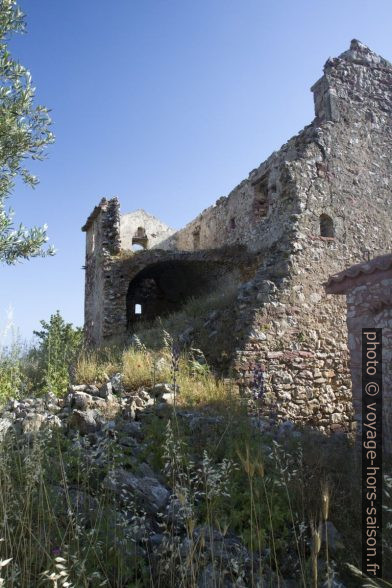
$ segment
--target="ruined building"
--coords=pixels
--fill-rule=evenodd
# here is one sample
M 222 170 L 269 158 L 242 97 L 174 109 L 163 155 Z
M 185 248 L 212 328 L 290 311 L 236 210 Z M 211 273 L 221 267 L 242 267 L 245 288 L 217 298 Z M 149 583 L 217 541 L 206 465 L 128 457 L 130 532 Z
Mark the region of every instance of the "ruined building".
M 118 199 L 102 200 L 92 213 L 83 228 L 87 236 L 86 257 L 85 326 L 88 341 L 94 345 L 105 343 L 132 330 L 134 321 L 148 319 L 178 309 L 186 299 L 225 284 L 225 279 L 238 284 L 238 294 L 232 311 L 235 321 L 231 365 L 240 382 L 249 383 L 253 366 L 257 363 L 264 365 L 266 386 L 266 410 L 276 411 L 279 417 L 317 425 L 326 429 L 347 428 L 351 417 L 351 388 L 348 361 L 345 301 L 340 297 L 325 293 L 323 286 L 329 276 L 353 264 L 390 251 L 392 234 L 391 159 L 392 65 L 355 39 L 348 50 L 325 63 L 323 76 L 313 85 L 315 119 L 252 172 L 226 197 L 221 198 L 181 230 L 175 231 L 142 210 L 120 216 Z M 137 246 L 142 249 L 134 254 L 130 249 Z

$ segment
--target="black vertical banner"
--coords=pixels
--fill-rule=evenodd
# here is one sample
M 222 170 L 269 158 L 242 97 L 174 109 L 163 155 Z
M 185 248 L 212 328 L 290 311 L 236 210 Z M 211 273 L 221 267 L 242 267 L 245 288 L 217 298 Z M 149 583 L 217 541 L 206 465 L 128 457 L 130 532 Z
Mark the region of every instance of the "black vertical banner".
M 382 578 L 382 328 L 363 328 L 362 333 L 362 486 L 362 573 L 370 577 Z

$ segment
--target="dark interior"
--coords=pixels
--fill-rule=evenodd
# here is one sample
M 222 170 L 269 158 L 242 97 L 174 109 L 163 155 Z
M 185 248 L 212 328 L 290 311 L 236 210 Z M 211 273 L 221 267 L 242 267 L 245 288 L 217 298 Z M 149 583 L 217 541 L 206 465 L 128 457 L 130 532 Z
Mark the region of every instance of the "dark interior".
M 129 329 L 135 321 L 150 321 L 159 316 L 163 316 L 179 310 L 184 303 L 190 298 L 199 296 L 213 288 L 216 281 L 222 273 L 222 268 L 216 264 L 203 261 L 169 261 L 159 263 L 149 266 L 143 270 L 130 282 L 127 295 L 127 322 Z

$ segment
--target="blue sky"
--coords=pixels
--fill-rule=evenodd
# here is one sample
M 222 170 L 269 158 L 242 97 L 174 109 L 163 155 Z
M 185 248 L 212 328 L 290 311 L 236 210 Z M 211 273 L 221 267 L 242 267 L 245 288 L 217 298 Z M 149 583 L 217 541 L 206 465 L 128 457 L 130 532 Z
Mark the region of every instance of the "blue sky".
M 27 15 L 28 33 L 12 40 L 12 52 L 31 71 L 39 102 L 51 107 L 56 143 L 50 147 L 48 160 L 33 167 L 41 182 L 35 190 L 19 187 L 11 200 L 17 220 L 29 225 L 48 223 L 51 241 L 59 251 L 53 259 L 37 259 L 10 267 L 1 266 L 0 327 L 5 323 L 7 310 L 12 306 L 15 325 L 27 340 L 43 320 L 58 308 L 66 320 L 80 326 L 83 322 L 84 256 L 84 235 L 79 229 L 100 197 L 118 195 L 124 213 L 141 207 L 178 229 L 221 196 L 226 194 L 275 150 L 312 120 L 314 111 L 310 86 L 320 77 L 325 60 L 347 49 L 352 38 L 357 38 L 392 61 L 391 0 L 335 0 L 312 2 L 305 0 L 85 0 L 21 0 L 21 6 Z

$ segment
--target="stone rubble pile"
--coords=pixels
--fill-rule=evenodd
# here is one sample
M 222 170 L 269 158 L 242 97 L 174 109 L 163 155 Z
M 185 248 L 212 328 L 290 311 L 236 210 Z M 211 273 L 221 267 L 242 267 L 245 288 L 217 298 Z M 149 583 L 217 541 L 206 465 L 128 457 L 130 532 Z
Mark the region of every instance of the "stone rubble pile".
M 238 538 L 220 535 L 215 529 L 210 529 L 212 536 L 208 535 L 208 529 L 195 528 L 192 539 L 187 538 L 176 499 L 166 485 L 162 475 L 154 471 L 148 463 L 141 461 L 140 456 L 147 448 L 144 425 L 154 414 L 160 417 L 168 416 L 173 410 L 174 394 L 173 387 L 166 383 L 159 383 L 149 389 L 142 389 L 132 393 L 125 392 L 121 382 L 121 374 L 117 374 L 102 386 L 86 385 L 71 386 L 65 398 L 61 399 L 50 393 L 41 398 L 11 399 L 0 413 L 0 443 L 9 436 L 30 442 L 37 433 L 55 429 L 71 439 L 74 445 L 82 449 L 88 462 L 98 468 L 106 464 L 105 444 L 109 438 L 121 451 L 127 461 L 106 474 L 102 482 L 102 489 L 115 495 L 118 510 L 112 513 L 113 522 L 118 520 L 119 512 L 126 506 L 124 496 L 131 496 L 135 506 L 146 513 L 144 524 L 143 537 L 135 536 L 141 557 L 148 557 L 144 540 L 148 534 L 148 552 L 153 554 L 152 565 L 158 572 L 160 561 L 169 548 L 168 536 L 162 533 L 158 521 L 166 523 L 175 533 L 174 541 L 179 549 L 180 557 L 186 557 L 196 546 L 202 555 L 203 565 L 198 585 L 205 587 L 215 585 L 216 573 L 209 554 L 212 540 L 224 561 L 226 571 L 219 573 L 227 586 L 234 585 L 225 581 L 222 574 L 232 576 L 229 560 L 235 555 L 241 559 L 241 567 L 246 566 L 249 572 L 251 556 Z M 83 514 L 89 525 L 97 515 L 98 503 L 96 498 L 77 487 L 70 486 L 66 491 L 75 513 Z M 178 410 L 178 415 L 189 422 L 190 428 L 197 434 L 205 434 L 219 422 L 219 417 L 204 417 L 192 411 Z M 54 494 L 60 511 L 66 509 L 65 491 L 62 486 L 56 486 Z
M 134 507 L 145 513 L 143 530 L 134 531 L 130 520 L 130 533 L 136 532 L 134 538 L 140 557 L 146 558 L 158 575 L 161 560 L 174 548 L 183 562 L 197 551 L 201 564 L 198 586 L 205 588 L 216 586 L 247 586 L 246 578 L 258 578 L 261 583 L 274 585 L 278 580 L 265 561 L 266 554 L 251 554 L 234 534 L 224 534 L 211 527 L 197 525 L 190 536 L 183 521 L 181 502 L 171 490 L 162 474 L 153 470 L 148 458 L 149 446 L 145 426 L 151 418 L 167 418 L 176 410 L 177 417 L 186 423 L 195 439 L 208 439 L 223 422 L 223 417 L 207 415 L 197 411 L 173 407 L 175 396 L 173 387 L 167 383 L 158 383 L 151 388 L 128 392 L 123 387 L 121 374 L 116 374 L 102 386 L 86 385 L 71 386 L 65 398 L 58 398 L 50 392 L 41 398 L 11 399 L 0 413 L 0 443 L 10 437 L 31 442 L 37 433 L 55 430 L 70 439 L 74 447 L 80 448 L 87 463 L 102 472 L 107 464 L 107 442 L 112 443 L 121 453 L 121 462 L 101 476 L 101 488 L 115 497 L 116 507 L 110 516 L 115 527 L 131 496 Z M 83 514 L 86 524 L 93 524 L 99 509 L 98 498 L 71 484 L 66 490 L 59 485 L 53 489 L 59 509 L 66 509 L 66 493 L 75 513 Z M 292 423 L 287 422 L 274 429 L 268 421 L 251 417 L 254 426 L 279 438 L 288 433 L 295 434 Z M 261 559 L 263 562 L 263 577 L 258 577 Z M 219 561 L 219 566 L 212 560 L 212 553 Z M 170 534 L 162 532 L 162 522 Z M 281 586 L 289 587 L 293 585 L 288 581 Z

